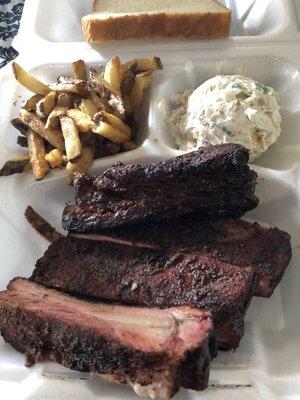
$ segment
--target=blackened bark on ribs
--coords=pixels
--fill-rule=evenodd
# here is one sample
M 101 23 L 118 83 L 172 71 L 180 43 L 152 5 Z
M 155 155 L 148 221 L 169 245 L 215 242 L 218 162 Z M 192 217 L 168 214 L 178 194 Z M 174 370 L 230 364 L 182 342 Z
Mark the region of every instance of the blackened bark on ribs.
M 74 182 L 75 198 L 76 204 L 66 206 L 63 215 L 63 227 L 67 230 L 74 232 L 92 232 L 100 229 L 107 228 L 144 221 L 168 218 L 196 211 L 203 216 L 212 218 L 231 217 L 238 217 L 257 206 L 258 200 L 254 194 L 256 179 L 256 173 L 247 167 L 248 157 L 248 152 L 239 145 L 227 144 L 204 148 L 169 160 L 148 165 L 128 165 L 118 164 L 109 168 L 97 177 L 90 177 L 86 175 L 78 175 Z
M 72 238 L 57 240 L 50 246 L 43 257 L 37 261 L 36 266 L 31 279 L 46 286 L 74 294 L 87 295 L 110 301 L 119 302 L 126 304 L 153 307 L 189 306 L 211 311 L 214 318 L 215 328 L 219 347 L 225 349 L 236 348 L 243 334 L 243 317 L 252 297 L 254 281 L 254 274 L 251 267 L 242 268 L 224 263 L 209 257 L 196 250 L 177 252 L 160 252 L 112 243 Z
M 18 350 L 26 354 L 28 366 L 40 361 L 55 361 L 69 368 L 85 372 L 93 372 L 110 375 L 110 379 L 132 385 L 139 384 L 143 386 L 151 385 L 156 387 L 162 397 L 167 399 L 175 394 L 181 386 L 201 391 L 207 386 L 210 356 L 209 348 L 214 347 L 211 336 L 212 326 L 209 313 L 184 307 L 172 308 L 166 310 L 133 308 L 95 303 L 76 299 L 20 278 L 11 282 L 7 290 L 0 293 L 0 327 L 2 336 Z
M 197 215 L 186 215 L 176 219 L 158 222 L 150 222 L 146 224 L 137 224 L 133 226 L 121 227 L 110 230 L 104 230 L 96 234 L 80 235 L 75 236 L 97 240 L 119 242 L 132 246 L 169 252 L 180 251 L 191 251 L 196 250 L 203 254 L 226 263 L 242 267 L 250 266 L 257 276 L 255 291 L 255 296 L 269 297 L 280 281 L 291 258 L 291 243 L 289 234 L 277 228 L 271 228 L 241 220 L 233 220 L 229 219 L 216 221 L 204 220 Z

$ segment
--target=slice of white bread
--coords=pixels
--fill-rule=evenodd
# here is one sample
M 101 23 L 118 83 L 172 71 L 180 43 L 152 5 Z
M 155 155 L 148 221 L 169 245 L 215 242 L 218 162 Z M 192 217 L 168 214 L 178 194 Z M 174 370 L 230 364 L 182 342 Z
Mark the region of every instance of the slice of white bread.
M 82 18 L 83 33 L 85 40 L 91 43 L 99 43 L 113 40 L 153 38 L 196 37 L 207 38 L 228 37 L 230 28 L 231 12 L 225 7 L 221 5 L 215 0 L 95 0 L 93 8 L 94 12 Z

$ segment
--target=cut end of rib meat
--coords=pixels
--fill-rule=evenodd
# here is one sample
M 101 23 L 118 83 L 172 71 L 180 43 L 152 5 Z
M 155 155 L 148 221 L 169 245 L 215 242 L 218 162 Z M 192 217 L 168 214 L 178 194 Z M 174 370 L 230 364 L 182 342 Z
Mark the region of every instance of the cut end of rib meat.
M 63 215 L 62 225 L 66 230 L 74 232 L 94 232 L 102 229 L 148 221 L 172 218 L 195 211 L 203 217 L 213 218 L 230 217 L 239 217 L 257 206 L 258 200 L 254 194 L 257 174 L 248 168 L 248 151 L 241 146 L 230 144 L 211 146 L 168 160 L 147 165 L 130 165 L 118 164 L 109 168 L 100 175 L 95 177 L 91 177 L 83 174 L 77 176 L 74 182 L 76 204 L 66 206 Z
M 31 279 L 36 282 L 68 293 L 91 296 L 105 300 L 131 305 L 164 308 L 174 306 L 189 306 L 211 311 L 214 320 L 218 346 L 224 349 L 236 348 L 243 334 L 243 318 L 252 296 L 254 281 L 254 273 L 250 267 L 240 267 L 224 263 L 208 256 L 194 249 L 178 252 L 160 252 L 121 244 L 68 237 L 54 242 L 37 262 Z
M 22 278 L 16 278 L 9 285 L 7 290 L 0 293 L 0 326 L 2 336 L 18 350 L 26 354 L 27 365 L 46 360 L 55 361 L 69 368 L 85 372 L 94 372 L 106 375 L 115 381 L 130 384 L 137 391 L 155 390 L 157 395 L 167 399 L 175 394 L 181 386 L 202 391 L 207 385 L 210 357 L 210 347 L 213 343 L 211 334 L 213 327 L 209 312 L 183 307 L 179 307 L 162 310 L 109 305 L 78 299 L 47 288 Z

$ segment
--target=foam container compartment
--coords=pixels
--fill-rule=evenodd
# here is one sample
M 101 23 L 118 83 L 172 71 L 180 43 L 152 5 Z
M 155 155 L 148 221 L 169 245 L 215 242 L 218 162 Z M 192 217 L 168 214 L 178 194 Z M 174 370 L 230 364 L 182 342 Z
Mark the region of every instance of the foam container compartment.
M 232 10 L 232 20 L 230 36 L 231 43 L 252 43 L 270 40 L 274 39 L 283 41 L 288 39 L 293 40 L 300 37 L 299 26 L 297 18 L 300 14 L 299 5 L 299 0 L 220 0 L 220 2 L 228 7 Z M 45 13 L 45 2 L 42 0 L 26 0 L 25 12 L 22 19 L 20 35 L 24 41 L 33 41 L 38 43 L 45 42 L 49 44 L 56 45 L 66 43 L 77 43 L 77 49 L 79 42 L 81 47 L 87 46 L 83 41 L 82 30 L 78 29 L 81 25 L 81 18 L 91 12 L 91 0 L 52 0 L 48 2 L 46 7 L 47 11 Z M 167 40 L 163 41 L 153 40 L 147 42 L 147 47 L 151 42 L 154 47 L 174 44 L 174 40 Z M 191 45 L 196 42 L 198 46 L 203 46 L 212 45 L 211 41 L 190 40 Z M 130 41 L 125 44 L 128 46 L 134 46 L 145 45 L 140 41 Z M 220 45 L 224 44 L 224 40 L 214 40 L 214 45 Z M 109 44 L 103 46 L 106 47 L 111 45 Z
M 223 0 L 220 2 L 232 9 L 232 21 L 231 36 L 258 36 L 271 34 L 281 29 L 284 25 L 288 17 L 288 10 L 285 4 L 284 0 L 264 0 L 264 2 L 257 0 L 246 0 L 242 1 L 234 0 Z M 51 2 L 48 7 L 48 14 L 44 13 L 43 1 L 39 1 L 39 3 L 36 14 L 36 21 L 35 28 L 36 34 L 45 40 L 53 42 L 71 42 L 76 41 L 78 42 L 83 40 L 81 32 L 78 29 L 78 24 L 83 16 L 89 14 L 91 9 L 91 2 L 84 0 L 66 0 L 64 1 L 58 0 Z
M 278 400 L 300 400 L 300 309 L 300 241 L 299 237 L 300 217 L 300 65 L 299 42 L 295 40 L 273 44 L 269 42 L 252 45 L 237 38 L 235 45 L 218 46 L 204 45 L 198 41 L 163 44 L 154 49 L 151 43 L 146 46 L 146 42 L 125 46 L 121 43 L 95 49 L 80 43 L 43 43 L 37 33 L 33 42 L 27 42 L 20 36 L 17 43 L 23 46 L 18 62 L 44 81 L 52 81 L 60 74 L 70 72 L 70 63 L 79 58 L 94 66 L 104 63 L 114 55 L 119 55 L 124 62 L 135 57 L 160 56 L 165 70 L 156 72 L 139 118 L 138 146 L 135 150 L 102 159 L 95 160 L 90 172 L 99 172 L 116 161 L 145 163 L 164 159 L 182 154 L 176 147 L 157 110 L 158 100 L 165 99 L 168 105 L 170 93 L 179 92 L 198 85 L 216 74 L 245 74 L 274 87 L 280 94 L 282 110 L 282 134 L 277 143 L 252 166 L 257 172 L 259 177 L 256 193 L 260 199 L 260 205 L 244 217 L 288 231 L 292 235 L 293 258 L 280 285 L 270 299 L 254 298 L 246 316 L 245 334 L 238 349 L 234 352 L 220 352 L 212 364 L 209 387 L 204 393 L 182 390 L 176 395 L 177 400 Z M 66 184 L 63 170 L 50 172 L 43 181 L 35 182 L 30 172 L 0 179 L 0 290 L 4 289 L 10 279 L 16 276 L 30 276 L 37 258 L 41 256 L 49 244 L 29 226 L 24 217 L 24 209 L 30 204 L 59 230 L 62 210 L 66 202 L 73 199 L 72 189 Z M 24 356 L 0 339 L 0 398 L 19 400 L 133 400 L 138 398 L 129 387 L 108 383 L 95 374 L 85 374 L 69 370 L 53 363 L 42 363 L 30 368 L 24 368 Z M 16 132 L 8 121 L 17 114 L 23 99 L 30 94 L 16 82 L 9 66 L 0 72 L 0 110 L 1 130 L 0 165 L 16 152 Z M 32 10 L 32 26 L 37 27 L 37 12 L 44 2 L 26 0 L 25 19 Z M 60 10 L 65 17 L 63 10 L 67 5 L 72 12 L 78 11 L 81 1 L 61 1 Z M 269 6 L 283 7 L 290 11 L 295 3 L 283 1 L 271 1 Z M 48 31 L 52 30 L 51 17 L 54 1 L 47 3 Z M 65 18 L 60 23 L 64 40 L 63 29 L 68 23 Z M 274 31 L 267 34 L 281 36 L 274 24 Z M 259 41 L 262 33 L 257 29 L 256 37 Z M 287 26 L 285 30 L 292 31 L 293 27 Z M 35 52 L 29 52 L 34 43 Z M 87 6 L 83 0 L 82 7 Z

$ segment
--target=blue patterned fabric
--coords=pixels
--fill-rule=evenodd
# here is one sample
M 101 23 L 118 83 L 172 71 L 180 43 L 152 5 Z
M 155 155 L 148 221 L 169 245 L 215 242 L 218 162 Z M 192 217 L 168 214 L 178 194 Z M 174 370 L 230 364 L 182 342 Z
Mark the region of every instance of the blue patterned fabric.
M 7 63 L 15 58 L 19 54 L 11 45 L 12 40 L 17 33 L 19 28 L 20 20 L 22 15 L 24 0 L 0 0 L 0 68 L 4 67 Z

